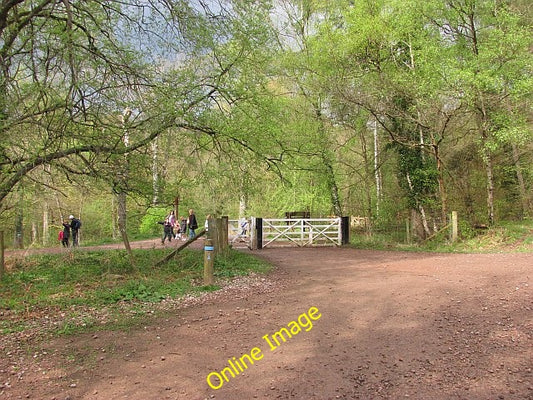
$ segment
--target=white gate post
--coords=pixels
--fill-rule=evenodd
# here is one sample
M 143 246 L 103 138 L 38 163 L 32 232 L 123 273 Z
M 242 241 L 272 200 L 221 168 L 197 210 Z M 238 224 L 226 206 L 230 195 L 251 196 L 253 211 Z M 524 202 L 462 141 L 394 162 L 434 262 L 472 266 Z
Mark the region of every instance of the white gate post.
M 249 247 L 251 250 L 255 250 L 257 249 L 256 230 L 256 219 L 255 217 L 251 217 L 250 236 L 250 240 Z M 236 228 L 239 229 L 239 228 L 240 227 Z

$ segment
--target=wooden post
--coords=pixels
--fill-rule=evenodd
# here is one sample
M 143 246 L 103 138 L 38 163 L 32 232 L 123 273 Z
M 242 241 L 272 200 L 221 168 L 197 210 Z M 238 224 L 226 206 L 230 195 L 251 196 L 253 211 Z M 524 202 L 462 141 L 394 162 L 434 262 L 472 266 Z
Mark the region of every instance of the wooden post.
M 0 279 L 1 279 L 3 275 L 5 270 L 4 259 L 4 252 L 5 248 L 4 243 L 4 232 L 2 231 L 0 231 Z
M 453 243 L 457 240 L 458 236 L 458 218 L 457 211 L 452 211 L 451 214 L 451 242 Z
M 405 223 L 406 221 L 406 242 L 407 244 L 411 244 L 411 237 L 410 226 L 410 222 L 409 218 L 406 218 Z
M 262 249 L 263 247 L 262 239 L 263 231 L 263 219 L 261 218 L 256 218 L 256 249 Z
M 220 247 L 220 254 L 222 254 L 227 255 L 228 253 L 229 248 L 228 239 L 228 223 L 229 217 L 227 216 L 222 216 L 221 219 L 221 225 L 220 240 L 221 238 Z
M 207 220 L 208 225 L 207 228 L 206 237 L 209 239 L 213 240 L 214 238 L 214 232 L 216 232 L 216 226 L 215 219 L 211 216 L 209 216 Z
M 204 285 L 214 285 L 214 259 L 215 257 L 214 252 L 215 248 L 214 247 L 211 239 L 206 239 L 204 246 Z
M 215 250 L 214 255 L 217 256 L 220 254 L 220 249 L 221 251 L 222 247 L 220 247 L 221 239 L 220 241 L 220 236 L 222 233 L 222 221 L 220 218 L 216 218 L 215 221 L 215 232 L 213 232 L 213 245 L 215 246 Z

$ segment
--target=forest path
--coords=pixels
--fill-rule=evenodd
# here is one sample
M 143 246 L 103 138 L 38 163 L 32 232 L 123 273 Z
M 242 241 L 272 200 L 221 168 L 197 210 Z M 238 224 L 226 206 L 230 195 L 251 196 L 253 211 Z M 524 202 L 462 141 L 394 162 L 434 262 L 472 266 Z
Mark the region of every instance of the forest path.
M 61 338 L 37 345 L 31 354 L 6 351 L 0 362 L 0 398 L 73 399 L 182 399 L 193 400 L 216 399 L 401 399 L 533 399 L 533 255 L 529 253 L 497 254 L 439 254 L 360 250 L 348 248 L 274 248 L 253 252 L 277 266 L 271 273 L 242 285 L 230 286 L 187 305 L 177 307 L 164 317 L 125 331 L 106 330 Z M 244 353 L 255 357 L 253 365 L 246 356 L 239 362 Z M 225 374 L 229 381 L 217 380 Z

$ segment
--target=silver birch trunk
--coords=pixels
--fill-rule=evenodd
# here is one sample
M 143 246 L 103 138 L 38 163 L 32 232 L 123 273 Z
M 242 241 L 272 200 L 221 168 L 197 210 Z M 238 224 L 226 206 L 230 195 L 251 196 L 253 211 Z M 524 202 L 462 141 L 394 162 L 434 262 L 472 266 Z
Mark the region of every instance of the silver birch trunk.
M 246 218 L 247 204 L 247 195 L 243 193 L 241 193 L 239 201 L 239 220 L 242 218 Z
M 380 217 L 379 216 L 379 211 L 382 194 L 382 184 L 381 175 L 379 167 L 379 147 L 377 123 L 377 118 L 374 121 L 374 128 L 373 132 L 374 140 L 374 171 L 376 186 L 376 216 Z
M 42 230 L 42 245 L 46 247 L 49 243 L 49 207 L 48 202 L 45 202 L 43 211 Z
M 159 182 L 158 159 L 158 140 L 157 138 L 151 143 L 152 157 L 152 178 L 153 194 L 152 203 L 155 207 L 159 202 Z
M 124 245 L 133 265 L 134 261 L 133 255 L 127 234 L 127 222 L 126 193 L 125 189 L 127 181 L 129 164 L 128 161 L 128 156 L 127 153 L 124 157 L 124 163 L 122 166 L 121 176 L 119 178 L 120 181 L 117 193 L 118 213 L 118 225 Z M 129 136 L 126 125 L 131 114 L 131 111 L 127 107 L 122 115 L 123 119 L 124 135 L 123 142 L 126 149 L 129 145 Z

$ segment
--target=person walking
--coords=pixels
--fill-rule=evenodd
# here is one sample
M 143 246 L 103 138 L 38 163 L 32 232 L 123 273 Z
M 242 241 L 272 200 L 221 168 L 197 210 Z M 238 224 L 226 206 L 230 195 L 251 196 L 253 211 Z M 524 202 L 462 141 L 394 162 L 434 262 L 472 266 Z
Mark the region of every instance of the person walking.
M 69 239 L 71 230 L 69 221 L 66 221 L 62 223 L 63 227 L 61 242 L 63 246 L 63 247 L 68 248 L 69 246 Z
M 163 245 L 165 241 L 168 237 L 168 241 L 171 242 L 174 235 L 173 228 L 174 228 L 175 220 L 174 211 L 171 211 L 167 217 L 165 219 L 163 223 L 164 229 L 164 235 L 162 239 L 162 243 Z
M 69 216 L 70 223 L 70 227 L 72 235 L 72 246 L 76 248 L 79 244 L 78 240 L 79 230 L 81 227 L 81 221 L 77 218 L 76 218 L 72 215 Z
M 187 239 L 186 233 L 187 229 L 187 220 L 185 217 L 181 217 L 180 224 L 180 236 L 182 241 L 186 241 Z
M 162 244 L 164 244 L 166 239 L 168 238 L 168 241 L 171 242 L 173 234 L 173 232 L 172 225 L 166 220 L 164 221 L 163 222 L 163 228 L 164 232 L 162 240 Z
M 196 217 L 193 209 L 189 209 L 189 216 L 187 222 L 187 226 L 189 230 L 189 239 L 192 239 L 196 237 L 195 231 L 198 227 L 198 225 Z

